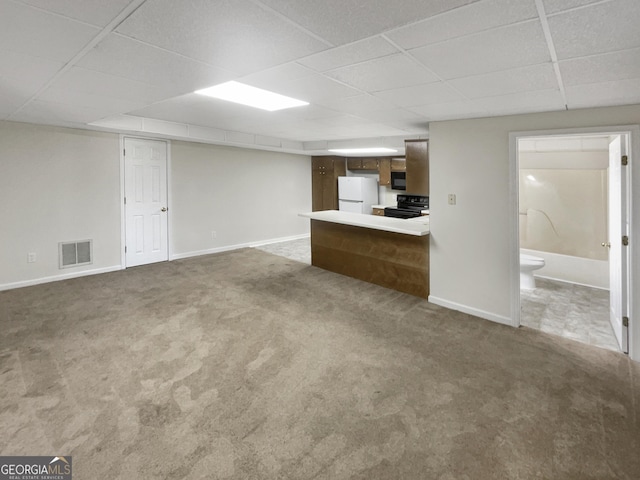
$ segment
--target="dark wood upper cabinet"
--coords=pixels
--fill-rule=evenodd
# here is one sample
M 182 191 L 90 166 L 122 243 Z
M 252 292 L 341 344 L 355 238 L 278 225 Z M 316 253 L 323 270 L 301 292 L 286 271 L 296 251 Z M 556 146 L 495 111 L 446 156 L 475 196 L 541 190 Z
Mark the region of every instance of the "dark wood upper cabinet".
M 380 158 L 378 163 L 379 179 L 379 185 L 384 186 L 391 186 L 391 159 L 387 158 Z
M 391 167 L 391 171 L 406 171 L 406 160 L 403 156 L 403 158 L 391 158 L 390 163 L 391 161 L 390 169 Z
M 406 194 L 429 195 L 429 169 L 428 140 L 405 140 L 405 147 L 406 169 L 406 181 L 407 185 Z
M 353 157 L 351 158 L 347 158 L 347 170 L 378 170 L 380 158 L 376 157 Z
M 331 156 L 316 156 L 312 158 L 312 209 L 313 211 L 338 209 L 338 176 L 346 176 L 345 160 L 343 157 Z

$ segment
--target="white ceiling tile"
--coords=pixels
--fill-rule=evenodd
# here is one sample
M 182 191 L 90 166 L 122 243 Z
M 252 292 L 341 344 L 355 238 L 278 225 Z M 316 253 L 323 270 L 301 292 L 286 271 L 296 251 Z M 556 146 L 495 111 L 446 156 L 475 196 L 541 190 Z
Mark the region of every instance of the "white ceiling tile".
M 304 66 L 294 62 L 284 64 L 241 77 L 237 78 L 238 81 L 255 86 L 260 85 L 267 85 L 276 87 L 286 82 L 309 76 L 317 73 Z
M 426 105 L 422 107 L 409 108 L 410 110 L 422 115 L 430 120 L 441 120 L 461 118 L 471 118 L 485 116 L 506 115 L 533 112 L 565 110 L 562 95 L 558 89 L 533 92 L 527 92 L 483 98 L 465 101 Z
M 101 42 L 76 64 L 80 67 L 129 79 L 165 89 L 169 95 L 175 96 L 187 93 L 235 78 L 233 74 L 226 70 L 210 66 L 161 49 L 156 48 L 117 34 L 111 34 Z
M 434 82 L 439 79 L 419 64 L 403 54 L 396 54 L 326 72 L 327 75 L 367 92 L 373 92 L 414 85 Z
M 103 27 L 113 20 L 132 0 L 84 0 L 80 1 L 74 0 L 20 0 L 21 2 L 77 20 Z
M 336 81 L 321 74 L 315 73 L 305 77 L 288 80 L 283 78 L 279 81 L 274 79 L 267 81 L 250 81 L 252 85 L 269 90 L 301 100 L 309 102 L 322 104 L 323 100 L 347 97 L 359 94 L 362 92 Z
M 606 3 L 602 3 L 548 17 L 548 21 L 558 58 L 563 59 L 640 47 L 640 2 L 636 0 L 615 0 Z
M 57 97 L 63 98 L 67 95 L 79 93 L 108 98 L 125 100 L 137 104 L 139 109 L 146 104 L 163 100 L 172 93 L 170 89 L 166 89 L 126 78 L 116 76 L 79 67 L 74 67 L 68 70 L 51 85 L 40 97 L 44 100 L 55 101 Z
M 100 32 L 98 28 L 70 20 L 29 7 L 5 0 L 0 0 L 0 48 L 7 51 L 47 59 L 54 61 L 67 62 L 76 54 L 94 37 Z
M 568 106 L 570 109 L 594 107 L 614 105 L 635 104 L 640 103 L 640 78 L 633 78 L 624 80 L 565 87 Z
M 233 0 L 192 0 L 181 8 L 177 8 L 175 0 L 149 0 L 118 27 L 117 31 L 131 37 L 240 74 L 246 74 L 277 65 L 326 49 L 327 45 L 297 28 L 279 16 L 252 3 Z
M 28 100 L 29 96 L 23 96 L 13 93 L 9 90 L 5 89 L 2 83 L 2 79 L 0 76 L 0 119 L 6 119 Z
M 443 82 L 436 82 L 423 85 L 419 85 L 383 91 L 375 93 L 375 96 L 385 100 L 394 105 L 401 107 L 418 106 L 433 103 L 440 103 L 451 102 L 465 99 L 462 95 L 449 85 Z
M 367 112 L 383 110 L 384 109 L 393 108 L 393 105 L 388 102 L 369 94 L 361 94 L 344 98 L 332 99 L 328 99 L 322 102 L 322 105 L 336 111 L 356 115 L 360 115 Z
M 109 115 L 128 112 L 135 109 L 141 108 L 146 105 L 144 102 L 134 100 L 118 98 L 70 90 L 56 91 L 47 92 L 37 98 L 42 101 L 54 103 L 63 103 L 66 105 L 78 107 L 85 107 L 102 111 Z
M 419 19 L 435 15 L 473 2 L 478 0 L 405 0 L 401 2 L 390 3 L 386 0 L 326 0 L 322 1 L 312 0 L 259 0 L 264 4 L 268 5 L 310 31 L 336 45 L 344 44 L 372 36 L 381 32 L 407 24 Z
M 393 54 L 398 53 L 397 49 L 381 37 L 373 37 L 361 41 L 327 50 L 299 60 L 300 63 L 317 71 L 323 72 L 349 65 Z
M 554 70 L 551 63 L 546 63 L 509 70 L 455 79 L 448 83 L 469 98 L 487 97 L 529 91 L 535 91 L 559 88 Z
M 0 50 L 0 90 L 29 97 L 33 95 L 51 79 L 64 65 L 63 63 L 16 53 Z
M 602 1 L 600 0 L 543 0 L 544 9 L 547 15 L 591 4 Z
M 559 62 L 560 69 L 564 84 L 568 86 L 591 83 L 598 83 L 608 81 L 621 80 L 631 78 L 640 78 L 640 48 L 636 48 L 628 50 L 566 60 Z
M 409 52 L 444 79 L 449 79 L 502 70 L 546 62 L 551 60 L 544 35 L 539 21 L 530 21 L 487 31 L 412 50 Z
M 411 49 L 494 28 L 526 20 L 538 18 L 535 2 L 531 0 L 488 0 L 470 4 L 428 19 L 387 33 L 386 36 L 405 49 Z
M 16 114 L 11 116 L 11 120 L 20 122 L 44 124 L 87 124 L 104 118 L 114 113 L 107 110 L 101 110 L 83 106 L 70 105 L 68 104 L 36 100 L 30 103 Z
M 383 110 L 372 112 L 368 112 L 365 117 L 370 120 L 391 125 L 401 130 L 416 132 L 424 132 L 428 129 L 427 120 L 425 117 L 415 112 L 403 109 L 395 108 L 397 109 Z

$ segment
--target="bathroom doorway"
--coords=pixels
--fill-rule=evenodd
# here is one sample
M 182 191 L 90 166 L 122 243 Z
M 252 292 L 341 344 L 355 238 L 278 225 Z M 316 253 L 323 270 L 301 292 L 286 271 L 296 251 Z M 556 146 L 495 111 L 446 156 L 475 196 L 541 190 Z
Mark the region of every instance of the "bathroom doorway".
M 623 198 L 626 179 L 620 177 L 620 169 L 611 168 L 628 149 L 630 134 L 604 131 L 591 133 L 528 135 L 518 136 L 516 143 L 517 183 L 516 187 L 518 211 L 517 240 L 520 261 L 519 324 L 596 346 L 624 352 L 628 351 L 627 331 L 622 319 L 628 306 L 628 299 L 625 294 L 628 281 L 625 259 L 620 258 L 621 245 L 611 241 L 613 237 L 620 238 L 619 232 L 628 228 L 628 222 L 616 227 L 615 219 L 628 218 L 627 200 L 615 202 L 615 198 Z

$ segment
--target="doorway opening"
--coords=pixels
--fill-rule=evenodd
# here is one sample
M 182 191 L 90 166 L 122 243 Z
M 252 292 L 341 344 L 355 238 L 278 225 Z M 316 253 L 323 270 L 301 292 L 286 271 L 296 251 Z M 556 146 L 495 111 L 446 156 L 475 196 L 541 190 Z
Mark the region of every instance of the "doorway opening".
M 518 278 L 516 320 L 518 324 L 604 348 L 628 353 L 628 328 L 624 323 L 629 314 L 628 288 L 629 284 L 628 251 L 622 244 L 621 238 L 629 228 L 629 182 L 622 162 L 629 150 L 631 132 L 603 131 L 590 132 L 521 134 L 515 138 L 517 179 L 514 183 L 517 208 L 516 234 Z

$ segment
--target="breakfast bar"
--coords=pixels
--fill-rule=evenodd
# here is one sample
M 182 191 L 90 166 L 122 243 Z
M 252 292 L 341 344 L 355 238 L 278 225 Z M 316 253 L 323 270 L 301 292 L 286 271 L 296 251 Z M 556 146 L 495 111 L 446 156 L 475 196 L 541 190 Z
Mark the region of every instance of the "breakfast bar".
M 312 265 L 331 271 L 420 297 L 427 298 L 429 294 L 429 216 L 410 219 L 403 219 L 362 214 L 332 210 L 326 210 L 300 214 L 311 219 L 311 247 Z

